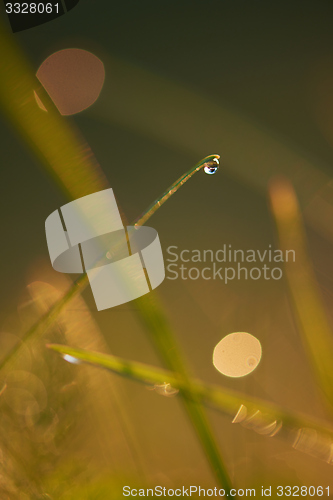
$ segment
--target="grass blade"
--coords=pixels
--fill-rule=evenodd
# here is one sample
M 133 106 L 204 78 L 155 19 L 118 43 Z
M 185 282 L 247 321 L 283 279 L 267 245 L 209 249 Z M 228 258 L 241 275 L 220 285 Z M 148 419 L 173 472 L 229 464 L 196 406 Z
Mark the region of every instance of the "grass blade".
M 90 156 L 86 154 L 86 148 L 79 144 L 67 121 L 59 115 L 49 101 L 49 113 L 41 113 L 34 100 L 33 91 L 38 83 L 33 73 L 18 49 L 4 30 L 0 30 L 0 100 L 8 115 L 46 167 L 56 178 L 71 198 L 77 198 L 89 193 L 105 189 L 105 181 L 96 165 L 90 161 Z M 188 399 L 184 391 L 185 406 L 220 484 L 228 491 L 230 487 L 230 482 L 208 423 L 200 404 Z M 146 325 L 159 353 L 164 359 L 168 367 L 177 369 L 184 379 L 188 377 L 179 350 L 170 356 L 164 349 L 164 343 L 158 330 L 155 329 L 155 324 L 163 324 L 166 344 L 176 349 L 172 332 L 164 320 L 162 311 L 157 306 L 152 313 L 147 308 L 148 302 L 144 299 L 138 303 L 143 309 L 140 316 Z M 23 341 L 37 337 L 55 322 L 60 311 L 70 302 L 71 298 L 84 289 L 88 281 L 84 275 L 70 289 L 67 294 L 50 309 L 23 337 Z M 190 178 L 208 162 L 218 158 L 217 154 L 200 161 L 196 166 L 178 180 L 134 222 L 137 226 L 141 225 Z M 0 369 L 7 365 L 19 348 L 17 345 L 0 364 Z
M 284 427 L 291 429 L 307 427 L 328 435 L 333 439 L 333 428 L 315 419 L 289 411 L 275 404 L 269 403 L 259 399 L 250 397 L 248 395 L 217 386 L 209 385 L 197 380 L 190 380 L 190 391 L 186 381 L 176 373 L 151 366 L 141 363 L 120 358 L 115 356 L 70 347 L 66 345 L 60 345 L 52 344 L 47 346 L 49 348 L 63 356 L 67 355 L 86 363 L 99 368 L 104 369 L 121 376 L 144 384 L 151 385 L 168 383 L 174 388 L 181 390 L 188 390 L 189 394 L 195 395 L 198 400 L 206 405 L 210 405 L 228 415 L 233 417 L 241 405 L 245 405 L 251 410 L 260 410 L 262 413 L 269 414 L 272 419 L 277 419 L 282 421 Z
M 138 305 L 138 315 L 149 336 L 152 343 L 165 365 L 170 370 L 177 373 L 183 381 L 181 391 L 185 409 L 193 425 L 207 458 L 211 465 L 219 483 L 225 490 L 230 492 L 231 484 L 227 470 L 224 464 L 212 431 L 204 410 L 201 406 L 200 401 L 195 394 L 191 392 L 190 376 L 176 339 L 162 309 L 159 305 L 155 294 L 151 293 L 136 299 L 135 303 Z
M 39 337 L 49 328 L 53 325 L 61 311 L 79 294 L 83 292 L 86 287 L 89 283 L 87 274 L 82 274 L 69 288 L 67 292 L 58 300 L 50 308 L 45 314 L 41 316 L 37 322 L 30 327 L 20 339 L 24 342 Z M 215 158 L 219 158 L 219 155 L 209 155 L 198 162 L 195 166 L 169 187 L 165 193 L 169 193 L 168 198 L 173 194 L 172 187 L 177 183 L 177 190 L 198 171 L 205 167 L 206 164 L 210 162 Z M 129 225 L 132 225 L 140 226 L 150 218 L 166 200 L 161 203 L 159 198 L 153 205 L 149 206 L 147 210 L 138 218 Z M 21 348 L 22 342 L 20 342 L 10 350 L 0 363 L 0 371 L 12 360 Z M 180 182 L 182 178 L 184 181 Z
M 214 166 L 216 167 L 219 163 L 219 155 L 214 154 L 206 157 L 199 162 L 191 169 L 174 182 L 168 189 L 147 208 L 142 215 L 138 217 L 134 223 L 135 226 L 140 226 L 144 224 L 166 201 L 174 194 L 197 172 L 202 169 L 206 166 Z
M 270 195 L 272 210 L 276 221 L 281 248 L 284 252 L 291 249 L 295 251 L 295 261 L 284 262 L 294 312 L 298 321 L 300 334 L 307 354 L 320 388 L 330 406 L 330 411 L 333 412 L 333 336 L 321 298 L 320 292 L 307 250 L 306 238 L 301 215 L 296 195 L 292 186 L 287 179 L 282 179 L 271 184 Z
M 165 362 L 167 367 L 178 372 L 186 379 L 188 378 L 187 371 L 175 339 L 161 308 L 157 306 L 157 302 L 153 303 L 150 297 L 145 296 L 136 300 L 138 307 L 138 314 L 146 327 L 159 354 Z M 203 410 L 198 403 L 189 398 L 187 394 L 183 392 L 185 408 L 191 420 L 206 454 L 218 480 L 222 487 L 229 491 L 231 487 L 230 479 L 222 460 L 207 419 Z M 36 322 L 25 334 L 21 340 L 26 341 L 42 335 L 47 329 L 53 325 L 59 314 L 77 294 L 82 292 L 88 283 L 87 275 L 82 275 L 63 297 L 51 307 L 49 311 Z M 163 203 L 189 179 L 218 155 L 212 155 L 205 158 L 198 163 L 167 190 L 168 195 Z M 152 207 L 137 220 L 136 224 L 140 225 L 151 217 L 162 204 L 158 200 Z M 21 344 L 17 344 L 0 363 L 0 370 L 8 364 L 19 350 Z M 172 188 L 177 184 L 177 189 Z
M 21 52 L 13 41 L 13 37 L 1 22 L 0 27 L 0 105 L 12 122 L 46 169 L 71 199 L 75 199 L 94 192 L 108 188 L 108 183 L 103 172 L 88 145 L 79 138 L 80 134 L 75 130 L 70 122 L 62 117 L 43 88 Z M 33 93 L 35 89 L 42 96 L 44 104 L 46 102 L 48 112 L 41 111 L 37 104 Z

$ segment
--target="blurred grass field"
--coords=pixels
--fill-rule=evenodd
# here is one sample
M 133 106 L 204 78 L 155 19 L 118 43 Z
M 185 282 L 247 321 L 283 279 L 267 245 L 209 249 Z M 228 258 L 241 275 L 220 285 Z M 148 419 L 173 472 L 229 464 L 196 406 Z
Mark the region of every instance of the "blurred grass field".
M 144 488 L 160 484 L 172 488 L 195 484 L 208 488 L 220 485 L 237 488 L 286 485 L 329 486 L 332 473 L 332 356 L 332 191 L 330 171 L 325 162 L 304 151 L 218 100 L 214 91 L 208 96 L 180 80 L 164 77 L 88 41 L 67 34 L 58 44 L 50 23 L 50 47 L 31 51 L 41 59 L 50 51 L 76 43 L 99 54 L 106 68 L 106 83 L 97 104 L 74 118 L 62 118 L 35 78 L 37 63 L 23 51 L 26 33 L 14 38 L 3 25 L 0 32 L 0 99 L 3 112 L 3 201 L 4 260 L 1 314 L 0 477 L 1 499 L 119 499 L 125 484 Z M 112 185 L 126 220 L 133 220 L 159 195 L 199 159 L 212 152 L 221 154 L 221 169 L 214 177 L 199 172 L 148 221 L 159 231 L 163 250 L 171 245 L 202 250 L 230 244 L 235 248 L 296 248 L 296 265 L 285 266 L 282 281 L 241 281 L 167 280 L 148 297 L 97 313 L 89 287 L 49 314 L 50 308 L 69 291 L 76 277 L 57 274 L 49 264 L 44 234 L 44 222 L 49 213 L 67 201 Z M 212 365 L 214 347 L 228 332 L 247 331 L 259 338 L 264 352 L 258 368 L 246 378 L 232 379 L 222 376 Z M 70 364 L 46 346 L 52 343 L 84 350 L 86 357 L 97 352 L 113 355 L 112 362 L 133 363 L 130 376 L 119 377 L 114 364 L 111 373 L 86 364 Z M 263 423 L 250 426 L 232 423 L 239 403 L 282 421 L 281 431 L 272 438 L 261 434 Z M 138 381 L 136 361 L 154 378 L 154 368 L 165 369 L 181 393 L 167 398 Z M 32 94 L 37 88 L 49 107 L 46 113 L 39 109 Z M 46 322 L 26 342 L 21 340 L 44 315 Z M 217 389 L 215 405 L 208 397 L 212 384 Z M 14 357 L 9 355 L 14 345 L 20 345 Z M 198 397 L 193 380 L 201 385 Z M 37 44 L 32 33 L 31 45 Z

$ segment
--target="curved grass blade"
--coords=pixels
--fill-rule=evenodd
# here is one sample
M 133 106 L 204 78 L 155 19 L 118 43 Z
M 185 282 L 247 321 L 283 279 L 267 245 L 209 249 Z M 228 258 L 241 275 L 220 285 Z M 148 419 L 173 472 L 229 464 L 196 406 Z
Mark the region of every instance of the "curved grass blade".
M 36 338 L 44 333 L 49 328 L 53 325 L 56 320 L 58 315 L 69 303 L 76 295 L 82 293 L 89 283 L 87 274 L 82 274 L 69 288 L 62 298 L 55 302 L 53 306 L 43 315 L 39 319 L 36 323 L 32 325 L 28 331 L 21 337 L 21 342 L 14 346 L 0 362 L 0 371 L 8 364 L 19 350 L 23 342 Z M 205 167 L 206 164 L 215 158 L 219 158 L 219 155 L 209 155 L 201 160 L 188 172 L 169 187 L 165 193 L 169 193 L 167 200 L 188 180 L 198 171 Z M 150 218 L 166 200 L 161 203 L 157 200 L 138 218 L 129 225 L 134 226 L 140 226 Z M 177 183 L 177 190 L 171 193 L 173 187 Z M 186 179 L 180 182 L 181 179 Z
M 138 217 L 134 223 L 135 226 L 140 226 L 144 224 L 166 201 L 174 194 L 179 190 L 181 186 L 185 184 L 195 173 L 207 166 L 213 165 L 213 163 L 218 166 L 219 155 L 215 154 L 206 157 L 199 162 L 191 169 L 174 182 L 162 195 L 158 198 L 144 211 L 142 215 Z

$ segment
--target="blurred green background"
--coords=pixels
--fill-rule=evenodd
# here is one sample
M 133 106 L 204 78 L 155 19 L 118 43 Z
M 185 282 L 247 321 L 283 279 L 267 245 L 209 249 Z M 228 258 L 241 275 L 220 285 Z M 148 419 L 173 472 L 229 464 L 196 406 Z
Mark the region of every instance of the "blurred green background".
M 204 156 L 214 153 L 221 154 L 221 170 L 212 177 L 200 172 L 148 222 L 158 231 L 163 251 L 172 244 L 182 249 L 218 249 L 229 243 L 235 248 L 265 250 L 270 244 L 277 249 L 276 231 L 267 196 L 268 182 L 277 175 L 286 175 L 295 187 L 305 221 L 310 253 L 326 309 L 332 322 L 333 288 L 333 189 L 331 179 L 333 156 L 333 5 L 331 1 L 168 0 L 140 1 L 81 0 L 75 9 L 53 22 L 11 36 L 21 47 L 35 72 L 48 55 L 63 48 L 81 48 L 92 52 L 103 61 L 107 75 L 99 100 L 88 110 L 66 119 L 78 128 L 96 156 L 129 222 L 139 215 L 167 186 Z M 167 280 L 153 293 L 158 295 L 194 372 L 201 379 L 238 390 L 324 419 L 325 411 L 307 361 L 288 297 L 286 281 L 232 281 L 226 285 L 220 281 Z M 37 279 L 64 286 L 49 262 L 44 230 L 45 217 L 68 200 L 42 168 L 11 123 L 1 115 L 2 280 L 0 317 L 3 331 L 17 335 L 26 323 L 27 285 Z M 169 485 L 190 484 L 211 485 L 215 483 L 177 398 L 164 398 L 133 382 L 115 380 L 125 394 L 142 459 L 153 483 Z M 215 432 L 233 480 L 238 487 L 272 483 L 328 485 L 332 474 L 332 466 L 293 449 L 289 439 L 266 438 L 231 422 L 230 418 L 209 412 Z M 112 354 L 156 365 L 160 364 L 135 317 L 135 302 L 97 313 L 89 288 L 82 294 Z M 218 373 L 212 365 L 212 349 L 226 334 L 240 330 L 254 334 L 262 343 L 263 357 L 257 369 L 245 379 L 229 379 Z M 115 431 L 110 437 L 112 452 L 103 464 L 107 470 L 133 470 L 125 440 Z M 92 427 L 89 444 L 84 445 L 85 433 L 79 430 L 74 444 L 88 471 L 97 466 L 99 458 Z M 80 398 L 76 394 L 73 421 L 84 422 Z M 64 457 L 71 457 L 72 450 L 64 448 Z

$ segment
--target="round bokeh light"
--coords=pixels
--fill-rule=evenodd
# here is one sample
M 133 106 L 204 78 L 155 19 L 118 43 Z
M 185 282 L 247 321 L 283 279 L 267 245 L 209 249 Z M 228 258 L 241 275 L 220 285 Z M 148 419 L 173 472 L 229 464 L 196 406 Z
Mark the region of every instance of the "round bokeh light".
M 258 339 L 249 333 L 243 332 L 235 332 L 224 337 L 216 346 L 213 353 L 213 363 L 216 369 L 225 376 L 236 378 L 245 376 L 251 373 L 258 365 L 261 359 L 262 353 L 261 345 Z

